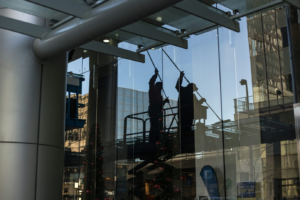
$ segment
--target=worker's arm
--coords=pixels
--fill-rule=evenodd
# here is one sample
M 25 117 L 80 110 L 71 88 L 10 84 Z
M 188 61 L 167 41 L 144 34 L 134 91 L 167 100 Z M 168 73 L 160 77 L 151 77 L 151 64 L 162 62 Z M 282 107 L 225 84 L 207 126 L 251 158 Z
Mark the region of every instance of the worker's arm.
M 180 73 L 180 76 L 177 82 L 175 87 L 178 92 L 180 91 L 180 87 L 181 87 L 184 75 L 185 75 L 183 71 Z
M 166 105 L 164 104 L 169 103 L 169 101 L 168 97 L 163 101 L 163 105 Z
M 151 78 L 149 82 L 149 87 L 152 88 L 155 86 L 155 82 L 157 78 L 158 74 L 158 70 L 156 69 L 155 68 L 155 73 Z
M 206 103 L 206 99 L 205 98 L 201 98 L 199 101 L 200 105 L 202 105 L 205 101 Z

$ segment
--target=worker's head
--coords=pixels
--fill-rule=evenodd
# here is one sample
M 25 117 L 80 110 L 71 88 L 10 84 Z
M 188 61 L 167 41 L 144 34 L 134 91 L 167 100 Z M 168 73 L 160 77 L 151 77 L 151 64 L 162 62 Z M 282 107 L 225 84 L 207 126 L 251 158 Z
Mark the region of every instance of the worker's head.
M 193 83 L 189 83 L 187 87 L 192 91 L 193 91 L 193 92 L 198 90 L 197 86 L 195 86 L 197 85 Z
M 157 90 L 162 90 L 162 82 L 156 82 L 155 86 Z

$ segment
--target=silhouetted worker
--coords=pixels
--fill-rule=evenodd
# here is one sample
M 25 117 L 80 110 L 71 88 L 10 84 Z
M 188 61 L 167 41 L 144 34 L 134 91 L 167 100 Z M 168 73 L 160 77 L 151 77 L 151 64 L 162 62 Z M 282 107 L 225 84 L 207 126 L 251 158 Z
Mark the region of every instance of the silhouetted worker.
M 69 51 L 68 54 L 68 63 L 71 61 L 75 52 L 75 49 L 73 49 Z
M 181 86 L 182 84 L 183 78 L 185 74 L 183 73 L 185 72 L 181 72 L 178 80 L 175 87 L 179 93 L 178 106 L 180 108 L 179 111 L 180 117 L 179 117 L 181 124 L 181 133 L 190 133 L 194 118 L 194 103 L 195 103 L 199 102 L 201 106 L 201 104 L 206 101 L 204 97 L 199 101 L 193 92 L 198 90 L 197 86 L 193 83 L 189 83 L 186 87 Z
M 155 73 L 151 78 L 149 82 L 149 107 L 148 111 L 150 118 L 151 127 L 150 128 L 150 142 L 157 142 L 159 138 L 158 139 L 159 133 L 160 131 L 158 126 L 159 122 L 160 114 L 162 110 L 165 103 L 169 102 L 168 98 L 167 97 L 164 101 L 161 94 L 162 88 L 162 82 L 155 82 L 158 76 L 158 71 L 159 70 L 155 69 Z

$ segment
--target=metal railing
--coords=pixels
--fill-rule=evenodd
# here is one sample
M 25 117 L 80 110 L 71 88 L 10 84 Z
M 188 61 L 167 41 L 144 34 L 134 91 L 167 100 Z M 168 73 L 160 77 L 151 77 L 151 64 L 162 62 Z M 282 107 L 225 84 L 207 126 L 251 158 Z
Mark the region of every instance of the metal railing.
M 279 106 L 283 104 L 288 104 L 293 103 L 293 97 L 291 96 L 284 96 L 284 98 L 277 99 L 263 100 L 255 100 L 258 102 L 254 102 L 254 98 L 253 96 L 249 96 L 249 111 L 252 112 L 258 109 L 271 107 L 274 106 Z M 236 115 L 238 113 L 248 112 L 247 111 L 247 102 L 246 97 L 242 97 L 240 98 L 234 99 L 234 107 Z
M 127 115 L 124 119 L 124 145 L 126 145 L 127 141 L 127 136 L 131 136 L 143 134 L 142 138 L 142 142 L 145 143 L 146 143 L 146 133 L 150 133 L 150 131 L 146 131 L 146 125 L 148 120 L 150 120 L 150 118 L 148 118 L 144 119 L 140 117 L 136 117 L 136 116 L 146 114 L 148 114 L 148 110 L 147 112 L 144 112 Z M 172 109 L 176 109 L 179 107 L 168 107 L 170 108 L 163 109 L 164 114 L 163 115 L 164 122 L 163 130 L 168 129 L 168 133 L 170 131 L 173 123 L 178 113 L 166 114 L 166 111 Z M 127 125 L 128 119 L 132 119 L 142 121 L 143 123 L 143 131 L 141 132 L 139 132 L 127 134 Z M 168 116 L 173 116 L 172 120 L 171 121 L 170 126 L 167 128 L 165 128 L 166 122 L 166 117 L 170 117 Z M 174 126 L 173 128 L 175 128 Z

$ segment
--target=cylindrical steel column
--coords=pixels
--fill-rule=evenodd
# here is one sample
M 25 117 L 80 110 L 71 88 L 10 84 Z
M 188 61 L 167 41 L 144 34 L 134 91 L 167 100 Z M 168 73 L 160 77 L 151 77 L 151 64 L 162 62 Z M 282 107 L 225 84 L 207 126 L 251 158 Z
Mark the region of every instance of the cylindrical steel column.
M 67 64 L 65 54 L 55 58 L 50 61 L 43 63 L 35 57 L 32 46 L 34 38 L 7 30 L 0 29 L 0 98 L 0 163 L 0 172 L 1 176 L 0 183 L 0 199 L 13 199 L 34 200 L 61 199 L 61 193 L 62 175 L 63 165 L 63 145 L 65 101 L 66 68 Z M 0 15 L 43 26 L 46 20 L 16 11 L 8 9 L 0 9 Z

